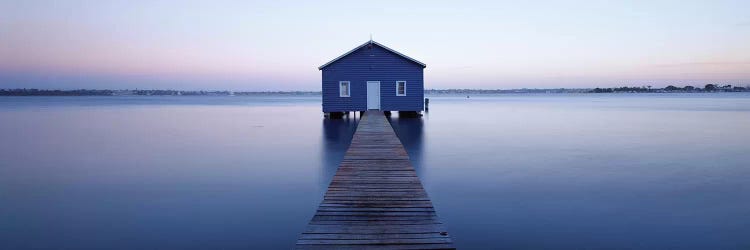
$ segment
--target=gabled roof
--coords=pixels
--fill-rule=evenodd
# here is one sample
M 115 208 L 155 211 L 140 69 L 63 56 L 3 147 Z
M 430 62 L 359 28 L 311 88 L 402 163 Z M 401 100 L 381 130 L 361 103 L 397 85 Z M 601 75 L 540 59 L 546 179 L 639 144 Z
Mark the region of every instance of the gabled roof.
M 369 40 L 363 44 L 338 57 L 319 67 L 318 69 L 321 70 L 327 66 L 343 58 L 365 46 L 372 44 L 372 45 L 376 45 L 393 53 L 404 58 L 422 66 L 423 68 L 427 65 L 417 60 L 407 56 L 403 54 L 385 46 L 372 40 Z

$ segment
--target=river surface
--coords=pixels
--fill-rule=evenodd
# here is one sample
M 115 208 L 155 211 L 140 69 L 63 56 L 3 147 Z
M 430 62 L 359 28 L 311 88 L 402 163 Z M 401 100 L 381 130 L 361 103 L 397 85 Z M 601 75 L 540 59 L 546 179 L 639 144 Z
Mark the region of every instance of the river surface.
M 421 118 L 392 117 L 391 121 L 437 210 L 459 249 L 746 249 L 750 247 L 750 93 L 713 93 L 704 94 L 521 94 L 474 96 L 430 96 L 430 111 Z M 248 97 L 123 96 L 117 97 L 0 97 L 0 249 L 290 249 L 311 218 L 351 140 L 359 118 L 328 120 L 322 116 L 319 96 L 252 96 Z

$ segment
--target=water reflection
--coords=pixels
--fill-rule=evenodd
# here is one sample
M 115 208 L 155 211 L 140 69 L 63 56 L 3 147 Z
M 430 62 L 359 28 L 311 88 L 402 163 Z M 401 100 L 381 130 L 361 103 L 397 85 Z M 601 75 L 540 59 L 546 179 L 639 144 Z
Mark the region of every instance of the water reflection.
M 342 119 L 323 119 L 322 123 L 323 123 L 321 162 L 322 162 L 322 169 L 319 184 L 321 192 L 325 192 L 332 178 L 337 170 L 339 164 L 343 158 L 350 144 L 360 118 L 359 116 L 349 116 Z
M 420 117 L 403 117 L 393 116 L 388 119 L 405 148 L 418 175 L 422 177 L 422 159 L 424 148 L 424 131 L 424 120 Z
M 410 156 L 424 186 L 457 245 L 462 249 L 741 249 L 750 245 L 747 215 L 750 208 L 749 130 L 750 94 L 683 94 L 669 95 L 509 95 L 478 97 L 435 97 L 432 111 L 421 118 L 391 118 L 392 124 Z M 357 119 L 320 120 L 320 96 L 300 99 L 241 97 L 204 98 L 176 97 L 58 97 L 0 98 L 0 233 L 0 249 L 291 249 L 313 215 L 357 127 Z

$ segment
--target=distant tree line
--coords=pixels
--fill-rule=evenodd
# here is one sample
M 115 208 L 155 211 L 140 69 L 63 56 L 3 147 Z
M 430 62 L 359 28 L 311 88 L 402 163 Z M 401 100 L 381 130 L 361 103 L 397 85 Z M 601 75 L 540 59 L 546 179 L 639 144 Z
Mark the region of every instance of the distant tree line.
M 54 90 L 32 89 L 0 89 L 0 96 L 109 96 L 113 95 L 114 91 L 110 90 L 90 90 L 86 89 L 70 90 Z
M 27 89 L 0 89 L 0 96 L 115 96 L 124 95 L 147 96 L 213 96 L 250 95 L 319 95 L 321 91 L 274 91 L 252 92 L 214 91 L 190 91 L 168 90 L 89 90 L 85 89 L 73 90 L 55 90 Z
M 231 91 L 190 91 L 168 90 L 135 90 L 129 91 L 127 90 L 125 91 L 118 92 L 119 95 L 135 95 L 148 96 L 152 95 L 159 96 L 172 96 L 172 95 L 176 96 L 180 95 L 189 96 L 218 95 L 231 95 Z
M 649 93 L 672 92 L 745 92 L 750 91 L 750 87 L 740 87 L 738 86 L 726 85 L 707 84 L 702 88 L 691 86 L 678 87 L 671 85 L 664 88 L 652 88 L 652 86 L 632 87 L 601 88 L 594 88 L 588 92 L 595 93 Z
M 0 89 L 0 96 L 134 96 L 244 96 L 269 95 L 320 95 L 321 91 L 247 91 L 243 92 L 223 91 L 191 91 L 169 90 L 97 90 L 89 89 L 67 90 L 58 90 L 28 89 L 25 88 L 21 89 Z M 435 95 L 446 94 L 502 94 L 525 93 L 652 93 L 675 92 L 750 92 L 750 86 L 744 87 L 725 85 L 708 84 L 701 88 L 691 86 L 677 87 L 670 85 L 664 88 L 652 88 L 651 86 L 633 87 L 599 88 L 590 89 L 586 88 L 565 88 L 543 89 L 529 89 L 525 88 L 519 89 L 428 89 L 424 90 L 425 94 Z

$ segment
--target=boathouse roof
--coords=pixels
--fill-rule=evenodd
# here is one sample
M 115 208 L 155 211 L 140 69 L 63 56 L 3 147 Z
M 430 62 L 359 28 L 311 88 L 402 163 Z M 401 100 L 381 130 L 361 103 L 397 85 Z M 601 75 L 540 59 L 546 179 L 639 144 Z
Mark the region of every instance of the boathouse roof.
M 336 58 L 324 64 L 318 68 L 320 70 L 341 59 L 366 46 L 371 45 L 378 46 L 388 51 L 406 59 L 419 65 L 425 68 L 426 66 L 427 65 L 415 59 L 405 55 L 401 53 L 372 40 L 369 40 L 361 45 Z

